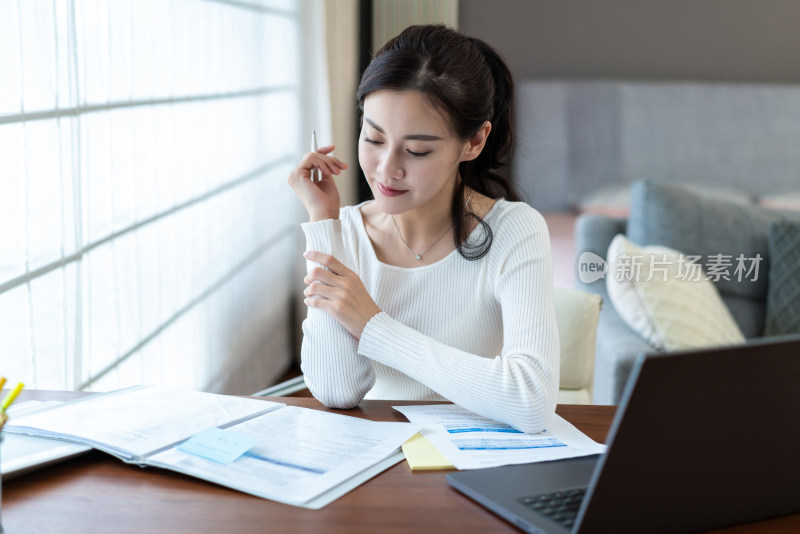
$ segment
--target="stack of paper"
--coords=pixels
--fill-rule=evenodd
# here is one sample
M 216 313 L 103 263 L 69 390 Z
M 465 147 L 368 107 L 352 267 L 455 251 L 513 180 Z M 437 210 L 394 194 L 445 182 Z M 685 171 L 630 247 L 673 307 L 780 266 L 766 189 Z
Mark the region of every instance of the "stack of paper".
M 411 469 L 474 469 L 560 459 L 602 453 L 606 446 L 596 443 L 559 416 L 554 414 L 545 430 L 537 434 L 523 433 L 505 424 L 482 417 L 456 405 L 428 405 L 394 406 L 412 422 L 423 426 L 420 435 L 427 443 L 416 440 L 403 445 Z
M 45 439 L 3 432 L 5 436 L 0 445 L 0 473 L 4 479 L 9 479 L 39 468 L 91 451 L 91 447 L 50 439 Z M 60 405 L 60 401 L 30 401 L 22 403 L 18 403 L 9 410 L 10 420 Z
M 266 401 L 170 388 L 138 386 L 110 393 L 95 395 L 59 405 L 48 410 L 15 419 L 7 428 L 9 432 L 60 439 L 91 446 L 117 456 L 127 462 L 173 470 L 261 497 L 308 508 L 319 508 L 402 459 L 399 446 L 419 430 L 419 426 L 408 423 L 375 422 L 357 418 Z

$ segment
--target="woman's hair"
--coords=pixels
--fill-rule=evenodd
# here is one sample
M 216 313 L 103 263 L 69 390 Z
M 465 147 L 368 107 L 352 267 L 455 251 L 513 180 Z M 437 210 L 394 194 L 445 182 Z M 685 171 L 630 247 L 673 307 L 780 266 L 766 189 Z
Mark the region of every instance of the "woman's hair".
M 456 246 L 463 257 L 472 260 L 482 258 L 492 245 L 492 229 L 475 214 L 465 210 L 464 193 L 466 186 L 491 198 L 503 197 L 514 202 L 519 198 L 509 180 L 496 171 L 508 164 L 512 156 L 514 144 L 513 119 L 513 81 L 510 71 L 496 51 L 483 41 L 462 34 L 443 25 L 417 25 L 409 27 L 379 49 L 362 76 L 356 96 L 362 115 L 365 97 L 377 90 L 414 90 L 425 94 L 433 105 L 448 121 L 451 129 L 459 140 L 467 140 L 475 136 L 486 121 L 490 121 L 492 127 L 481 154 L 474 160 L 461 162 L 458 169 L 461 179 L 455 189 L 451 208 Z M 467 216 L 476 219 L 483 228 L 483 238 L 475 243 L 468 243 Z

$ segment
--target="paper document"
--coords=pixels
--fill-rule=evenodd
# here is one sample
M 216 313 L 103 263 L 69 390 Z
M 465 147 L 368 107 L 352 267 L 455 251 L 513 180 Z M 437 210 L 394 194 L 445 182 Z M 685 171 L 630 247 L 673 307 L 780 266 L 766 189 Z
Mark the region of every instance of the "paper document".
M 254 495 L 295 505 L 303 505 L 388 457 L 399 448 L 401 444 L 418 431 L 420 426 L 408 423 L 375 422 L 358 418 L 303 408 L 288 406 L 229 428 L 236 433 L 260 438 L 255 445 L 235 461 L 226 465 L 186 453 L 178 449 L 171 449 L 150 458 L 148 464 L 169 468 L 238 489 Z
M 0 444 L 0 470 L 4 479 L 9 479 L 35 469 L 88 452 L 92 447 L 75 444 L 53 439 L 49 439 L 13 434 L 4 432 L 4 438 Z M 62 401 L 28 401 L 22 403 L 18 403 L 11 407 L 8 413 L 12 420 L 60 405 Z
M 289 406 L 261 399 L 244 398 L 157 386 L 138 386 L 68 402 L 34 414 L 15 418 L 7 431 L 36 436 L 47 436 L 93 446 L 116 456 L 129 463 L 163 468 L 193 476 L 254 495 L 294 505 L 318 509 L 401 460 L 400 446 L 422 427 L 413 423 L 378 422 L 316 410 Z
M 207 428 L 227 424 L 279 408 L 285 405 L 265 400 L 252 399 L 158 386 L 137 386 L 109 393 L 90 396 L 58 406 L 52 409 L 16 419 L 10 423 L 9 432 L 26 433 L 30 429 L 37 429 L 36 435 L 77 441 L 88 444 L 128 461 L 136 461 L 162 448 L 173 445 Z
M 606 445 L 599 444 L 589 438 L 564 419 L 554 413 L 545 430 L 537 434 L 527 434 L 518 431 L 508 425 L 482 417 L 456 405 L 430 405 L 394 406 L 412 422 L 424 425 L 421 435 L 429 440 L 458 469 L 473 469 L 560 459 L 602 453 Z

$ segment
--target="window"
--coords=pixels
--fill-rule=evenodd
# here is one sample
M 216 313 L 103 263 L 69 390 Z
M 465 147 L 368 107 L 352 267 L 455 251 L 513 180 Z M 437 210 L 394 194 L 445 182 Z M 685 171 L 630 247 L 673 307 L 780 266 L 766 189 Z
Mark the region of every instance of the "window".
M 245 394 L 265 387 L 289 363 L 291 330 L 289 317 L 297 244 L 298 204 L 286 183 L 287 174 L 303 149 L 300 84 L 300 14 L 292 1 L 114 0 L 0 0 L 0 317 L 0 373 L 34 388 L 107 390 L 138 383 L 166 383 L 206 390 Z

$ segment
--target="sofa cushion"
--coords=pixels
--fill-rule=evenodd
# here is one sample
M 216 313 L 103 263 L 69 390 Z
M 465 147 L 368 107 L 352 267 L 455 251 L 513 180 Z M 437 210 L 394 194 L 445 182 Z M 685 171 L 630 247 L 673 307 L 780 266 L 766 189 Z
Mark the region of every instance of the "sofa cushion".
M 692 265 L 686 256 L 675 250 L 661 246 L 638 247 L 619 234 L 613 240 L 608 251 L 609 272 L 606 280 L 608 296 L 617 312 L 629 326 L 658 350 L 677 350 L 708 346 L 744 343 L 744 337 L 727 308 L 719 296 L 715 287 L 706 277 L 698 264 Z
M 631 213 L 628 226 L 628 236 L 632 241 L 645 245 L 660 245 L 679 250 L 688 256 L 699 256 L 699 262 L 704 266 L 746 337 L 762 335 L 767 292 L 767 274 L 769 267 L 768 231 L 770 223 L 785 218 L 800 220 L 800 213 L 771 210 L 757 206 L 748 206 L 717 200 L 668 183 L 641 181 L 631 187 Z
M 770 264 L 765 327 L 764 335 L 769 336 L 800 333 L 800 222 L 780 221 L 770 225 L 769 240 Z
M 560 342 L 560 389 L 582 389 L 591 387 L 594 367 L 596 335 L 600 309 L 602 300 L 600 296 L 574 289 L 562 288 L 554 288 L 554 302 Z

